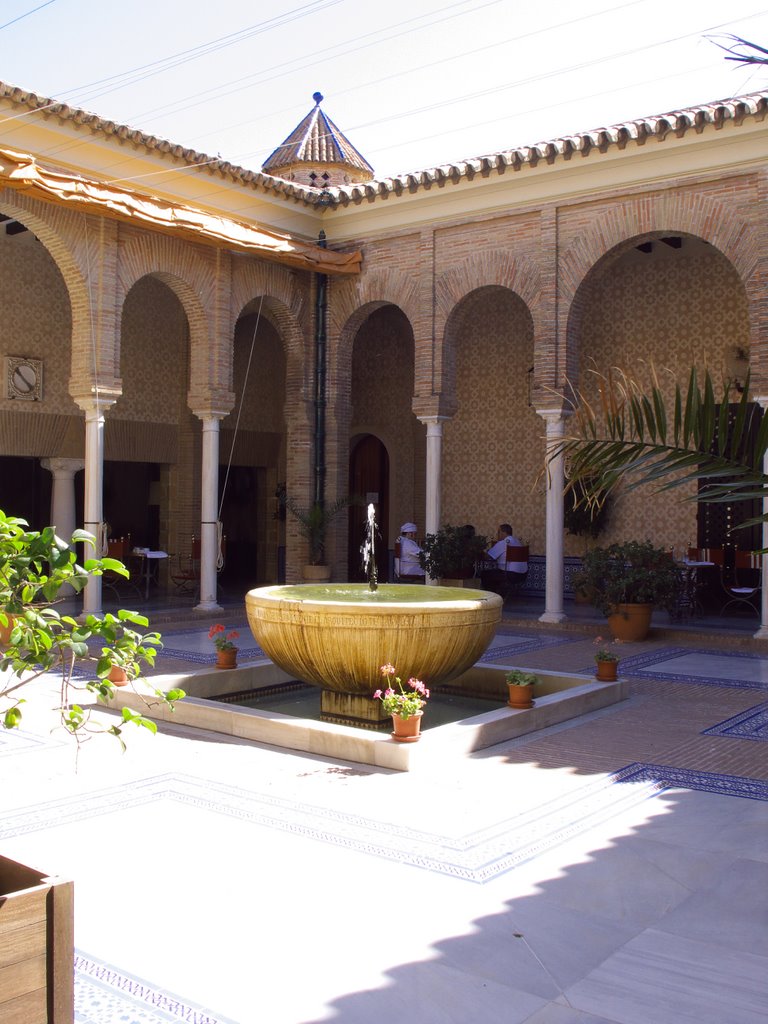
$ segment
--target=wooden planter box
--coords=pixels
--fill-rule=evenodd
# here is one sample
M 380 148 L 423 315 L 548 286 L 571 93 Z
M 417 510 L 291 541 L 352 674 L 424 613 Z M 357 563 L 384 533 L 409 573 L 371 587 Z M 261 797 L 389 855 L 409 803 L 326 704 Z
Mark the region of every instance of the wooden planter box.
M 4 1024 L 74 1024 L 74 882 L 55 877 L 48 877 L 37 870 L 0 856 L 0 1021 Z

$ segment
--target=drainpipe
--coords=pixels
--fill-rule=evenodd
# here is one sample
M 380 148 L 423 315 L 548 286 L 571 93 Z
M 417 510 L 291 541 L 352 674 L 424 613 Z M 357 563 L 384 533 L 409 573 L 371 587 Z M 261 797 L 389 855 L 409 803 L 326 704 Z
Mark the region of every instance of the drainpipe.
M 314 429 L 314 502 L 323 505 L 325 496 L 326 460 L 325 462 L 326 419 L 327 335 L 326 331 L 327 315 L 327 275 L 319 273 L 316 276 L 315 350 Z M 325 231 L 321 230 L 319 234 L 318 244 L 322 249 L 327 247 Z

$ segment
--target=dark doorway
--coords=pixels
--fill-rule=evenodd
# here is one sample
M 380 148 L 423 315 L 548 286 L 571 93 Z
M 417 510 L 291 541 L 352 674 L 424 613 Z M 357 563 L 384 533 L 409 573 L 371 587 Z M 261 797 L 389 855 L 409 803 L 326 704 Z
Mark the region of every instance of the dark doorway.
M 108 535 L 112 538 L 130 537 L 130 547 L 145 547 L 155 550 L 159 549 L 159 506 L 151 503 L 151 483 L 159 478 L 159 466 L 151 463 L 106 460 L 104 464 L 103 479 L 103 510 L 104 520 L 108 525 Z
M 697 512 L 698 547 L 722 548 L 732 545 L 742 551 L 752 551 L 762 547 L 762 526 L 758 524 L 738 530 L 739 524 L 761 514 L 762 501 L 758 499 L 718 503 L 699 503 Z M 745 454 L 748 461 L 753 461 L 756 441 L 763 414 L 759 404 L 751 403 L 748 407 L 748 429 L 746 433 Z M 729 409 L 729 423 L 733 424 L 738 406 L 732 404 Z M 705 486 L 706 481 L 701 481 L 699 487 Z M 715 415 L 719 417 L 720 405 Z
M 259 468 L 246 466 L 231 466 L 228 474 L 225 466 L 221 466 L 219 471 L 220 487 L 220 504 L 224 493 L 220 518 L 223 525 L 223 534 L 226 538 L 225 562 L 221 577 L 224 588 L 229 584 L 245 584 L 252 587 L 259 581 L 258 550 L 258 522 Z
M 0 507 L 9 516 L 25 519 L 29 525 L 30 529 L 39 531 L 50 524 L 51 506 L 52 474 L 41 466 L 40 459 L 33 457 L 23 457 L 1 456 L 0 461 Z M 82 472 L 76 478 L 77 523 L 82 525 L 83 499 Z
M 350 506 L 348 542 L 348 576 L 351 581 L 365 581 L 360 548 L 364 540 L 367 518 L 367 507 L 369 503 L 374 503 L 379 535 L 376 539 L 378 576 L 380 581 L 385 582 L 389 580 L 389 561 L 387 549 L 389 506 L 389 458 L 386 448 L 378 438 L 369 433 L 353 440 L 350 458 L 349 493 L 356 501 Z

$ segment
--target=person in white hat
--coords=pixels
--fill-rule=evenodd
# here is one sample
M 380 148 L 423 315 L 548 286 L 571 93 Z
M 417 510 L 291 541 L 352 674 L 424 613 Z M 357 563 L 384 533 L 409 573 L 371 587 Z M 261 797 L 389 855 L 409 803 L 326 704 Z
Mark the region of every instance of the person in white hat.
M 398 540 L 400 549 L 399 563 L 396 567 L 396 572 L 399 577 L 410 576 L 425 577 L 425 571 L 419 563 L 419 556 L 421 549 L 415 539 L 417 532 L 416 523 L 406 522 L 401 526 Z

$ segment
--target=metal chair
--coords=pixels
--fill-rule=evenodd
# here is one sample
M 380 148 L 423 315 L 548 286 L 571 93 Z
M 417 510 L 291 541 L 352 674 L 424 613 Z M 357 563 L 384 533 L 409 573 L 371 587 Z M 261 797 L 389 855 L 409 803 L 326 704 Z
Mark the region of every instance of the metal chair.
M 529 549 L 528 545 L 519 546 L 508 544 L 506 548 L 505 557 L 507 567 L 514 563 L 526 563 L 526 572 L 513 571 L 508 568 L 504 569 L 501 596 L 504 603 L 525 584 L 528 575 Z
M 762 585 L 762 572 L 763 556 L 755 552 L 746 552 L 736 551 L 732 577 L 727 578 L 721 565 L 721 579 L 722 585 L 728 599 L 721 609 L 721 614 L 725 613 L 729 608 L 743 605 L 760 617 L 760 609 L 755 600 L 760 593 Z
M 199 590 L 201 557 L 200 539 L 193 535 L 192 539 L 191 554 L 177 555 L 170 572 L 170 578 L 180 593 L 195 593 Z

